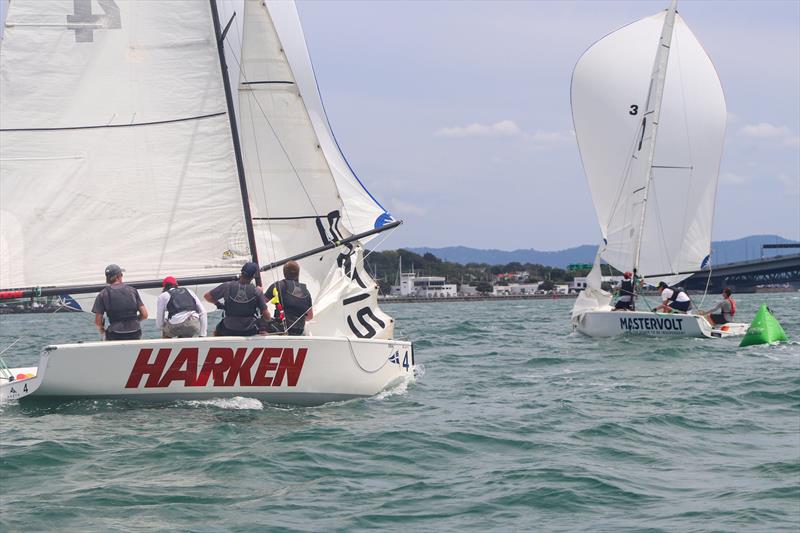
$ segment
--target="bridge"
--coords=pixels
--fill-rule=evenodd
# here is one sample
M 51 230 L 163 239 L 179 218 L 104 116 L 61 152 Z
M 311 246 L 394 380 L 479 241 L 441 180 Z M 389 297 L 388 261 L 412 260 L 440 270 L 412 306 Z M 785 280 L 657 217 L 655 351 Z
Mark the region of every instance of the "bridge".
M 800 253 L 774 257 L 764 259 L 730 263 L 714 267 L 710 272 L 710 282 L 708 272 L 698 272 L 680 284 L 688 290 L 703 290 L 708 282 L 710 292 L 719 291 L 725 287 L 729 287 L 735 291 L 745 291 L 755 289 L 756 286 L 767 285 L 800 284 Z M 776 245 L 767 245 L 772 248 Z M 790 247 L 798 247 L 797 244 Z

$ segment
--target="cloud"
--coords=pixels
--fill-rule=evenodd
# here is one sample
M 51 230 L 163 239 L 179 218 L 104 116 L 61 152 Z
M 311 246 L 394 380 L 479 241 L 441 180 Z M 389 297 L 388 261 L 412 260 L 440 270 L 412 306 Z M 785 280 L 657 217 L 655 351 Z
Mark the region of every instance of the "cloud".
M 728 172 L 725 172 L 720 175 L 720 182 L 735 185 L 739 185 L 744 184 L 751 181 L 751 177 L 747 176 L 740 175 Z
M 427 211 L 425 208 L 397 199 L 391 199 L 391 213 L 399 215 L 413 215 L 422 216 L 426 215 Z
M 522 131 L 516 123 L 510 120 L 503 120 L 490 125 L 475 123 L 462 127 L 458 126 L 441 128 L 435 132 L 436 136 L 452 138 L 479 137 L 512 137 L 520 135 Z
M 574 131 L 564 132 L 549 132 L 538 130 L 534 133 L 525 135 L 528 139 L 536 143 L 542 144 L 551 143 L 556 143 L 568 141 L 573 142 L 575 137 Z
M 784 126 L 777 126 L 765 122 L 743 126 L 739 131 L 740 134 L 748 137 L 763 138 L 786 138 L 791 136 L 791 133 L 788 127 Z

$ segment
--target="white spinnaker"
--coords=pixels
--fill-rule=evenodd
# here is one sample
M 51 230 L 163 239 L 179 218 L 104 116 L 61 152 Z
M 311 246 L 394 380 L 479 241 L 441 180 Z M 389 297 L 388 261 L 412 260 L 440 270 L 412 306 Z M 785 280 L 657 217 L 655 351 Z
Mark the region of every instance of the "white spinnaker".
M 716 187 L 725 129 L 726 109 L 720 81 L 710 59 L 683 20 L 677 14 L 671 45 L 640 252 L 639 273 L 643 276 L 697 270 L 709 252 Z M 581 57 L 573 72 L 572 91 L 573 119 L 583 162 L 603 235 L 607 242 L 601 256 L 618 270 L 630 270 L 634 266 L 636 241 L 641 221 L 641 194 L 635 194 L 645 183 L 635 167 L 642 163 L 633 158 L 640 140 L 642 116 L 665 12 L 627 26 L 609 35 L 594 45 Z M 687 276 L 663 276 L 669 283 Z
M 2 255 L 0 262 L 0 287 L 54 286 L 101 283 L 106 264 L 117 263 L 127 270 L 126 280 L 157 279 L 164 275 L 185 276 L 230 273 L 249 255 L 228 119 L 209 3 L 192 0 L 170 0 L 168 7 L 158 2 L 44 0 L 15 0 L 10 6 L 0 54 L 0 203 Z

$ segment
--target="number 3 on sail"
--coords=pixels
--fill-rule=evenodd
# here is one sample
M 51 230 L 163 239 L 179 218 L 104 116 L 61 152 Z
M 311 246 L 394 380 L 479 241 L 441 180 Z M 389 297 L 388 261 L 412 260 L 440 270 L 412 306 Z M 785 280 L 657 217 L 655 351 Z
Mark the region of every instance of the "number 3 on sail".
M 326 117 L 295 6 L 292 2 L 263 0 L 140 2 L 112 0 L 15 0 L 9 4 L 4 37 L 0 46 L 0 186 L 0 297 L 92 293 L 104 288 L 97 276 L 110 261 L 126 266 L 126 284 L 142 289 L 158 288 L 164 275 L 174 276 L 181 285 L 208 285 L 234 279 L 244 262 L 258 262 L 261 284 L 279 280 L 278 268 L 290 260 L 300 261 L 302 279 L 313 298 L 313 315 L 302 336 L 210 337 L 49 345 L 41 352 L 38 366 L 0 372 L 0 401 L 30 395 L 45 397 L 126 397 L 158 399 L 246 396 L 283 403 L 310 404 L 372 395 L 414 376 L 413 364 L 391 364 L 391 354 L 412 352 L 410 342 L 394 339 L 394 322 L 378 305 L 376 284 L 363 267 L 363 245 L 376 234 L 399 225 L 362 184 L 340 151 Z

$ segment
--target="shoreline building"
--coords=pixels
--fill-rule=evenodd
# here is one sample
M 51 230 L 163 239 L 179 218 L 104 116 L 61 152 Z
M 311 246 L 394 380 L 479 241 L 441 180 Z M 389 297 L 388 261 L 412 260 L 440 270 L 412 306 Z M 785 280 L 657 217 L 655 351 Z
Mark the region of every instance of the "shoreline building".
M 457 297 L 457 284 L 446 284 L 446 278 L 438 276 L 418 276 L 413 272 L 408 273 L 400 273 L 400 285 L 392 287 L 391 295 L 406 297 L 437 298 Z

